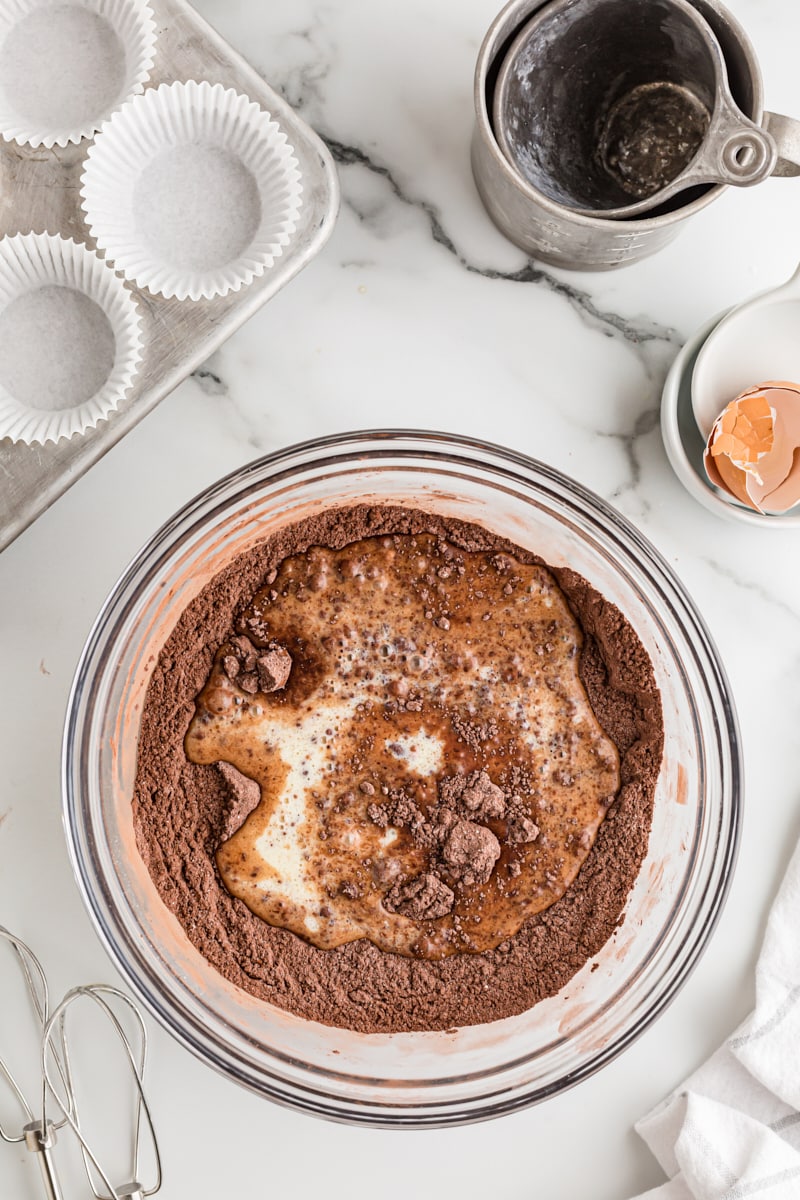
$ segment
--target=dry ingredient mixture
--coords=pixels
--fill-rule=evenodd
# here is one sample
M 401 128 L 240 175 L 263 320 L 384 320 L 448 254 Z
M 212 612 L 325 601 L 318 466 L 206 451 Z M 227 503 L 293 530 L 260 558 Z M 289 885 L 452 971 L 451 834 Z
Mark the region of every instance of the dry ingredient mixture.
M 301 521 L 234 562 L 183 612 L 154 669 L 143 716 L 134 804 L 138 845 L 160 893 L 201 953 L 226 977 L 255 995 L 308 1018 L 367 1032 L 450 1028 L 515 1015 L 558 989 L 603 945 L 616 926 L 645 851 L 664 738 L 659 700 L 648 655 L 620 612 L 571 571 L 548 569 L 530 554 L 478 527 L 405 509 L 357 507 Z

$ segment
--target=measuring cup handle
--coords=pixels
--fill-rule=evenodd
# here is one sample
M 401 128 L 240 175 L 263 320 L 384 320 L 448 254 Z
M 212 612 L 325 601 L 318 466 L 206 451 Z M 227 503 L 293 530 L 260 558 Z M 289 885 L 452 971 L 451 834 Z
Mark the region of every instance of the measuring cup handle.
M 701 149 L 684 177 L 684 182 L 689 178 L 737 186 L 751 186 L 764 180 L 774 171 L 778 158 L 778 151 L 772 134 L 748 118 L 737 106 L 730 95 L 723 92 L 719 98 Z
M 773 138 L 777 146 L 778 158 L 773 175 L 784 177 L 800 176 L 800 121 L 780 114 L 765 111 L 763 121 L 764 127 Z

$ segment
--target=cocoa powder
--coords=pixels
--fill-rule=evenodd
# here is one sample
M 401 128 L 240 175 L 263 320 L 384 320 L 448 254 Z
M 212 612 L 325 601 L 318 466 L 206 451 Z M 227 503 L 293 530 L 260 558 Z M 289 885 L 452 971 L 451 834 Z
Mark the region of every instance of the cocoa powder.
M 572 888 L 548 909 L 529 919 L 514 937 L 493 951 L 424 962 L 383 952 L 364 939 L 329 951 L 313 947 L 291 932 L 266 924 L 222 886 L 215 863 L 215 851 L 240 825 L 259 798 L 221 767 L 191 764 L 182 743 L 217 648 L 236 634 L 236 616 L 286 557 L 318 544 L 336 549 L 362 538 L 390 533 L 432 533 L 465 550 L 494 550 L 533 564 L 541 560 L 479 527 L 412 510 L 362 506 L 330 511 L 287 528 L 232 563 L 182 613 L 155 666 L 143 712 L 133 804 L 137 844 L 158 891 L 200 953 L 228 980 L 266 1001 L 310 1019 L 367 1033 L 444 1029 L 514 1016 L 557 991 L 603 946 L 620 922 L 625 901 L 645 855 L 663 746 L 661 705 L 650 661 L 636 633 L 620 611 L 573 571 L 551 568 L 585 634 L 579 671 L 594 711 L 621 754 L 621 789 Z M 508 795 L 526 787 L 511 768 L 502 784 Z M 441 908 L 448 898 L 428 891 L 416 901 Z M 414 907 L 415 897 L 397 897 Z

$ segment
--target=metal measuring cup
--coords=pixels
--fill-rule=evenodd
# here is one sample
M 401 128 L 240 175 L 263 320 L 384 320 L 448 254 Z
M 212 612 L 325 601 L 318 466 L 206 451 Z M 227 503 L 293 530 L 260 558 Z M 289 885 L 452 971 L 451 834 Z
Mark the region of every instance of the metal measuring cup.
M 507 158 L 532 184 L 555 201 L 587 215 L 625 220 L 653 210 L 677 193 L 695 185 L 714 184 L 749 186 L 762 182 L 774 169 L 779 155 L 773 138 L 739 109 L 730 92 L 724 55 L 712 28 L 688 0 L 552 0 L 523 26 L 501 65 L 495 89 L 493 112 L 496 137 Z
M 511 0 L 490 26 L 477 59 L 474 84 L 476 122 L 472 142 L 472 166 L 477 188 L 490 216 L 507 237 L 539 260 L 574 269 L 604 270 L 641 260 L 667 244 L 679 231 L 681 224 L 722 194 L 726 184 L 699 184 L 682 189 L 647 212 L 619 219 L 606 215 L 588 215 L 548 196 L 509 161 L 500 145 L 494 123 L 494 101 L 500 70 L 522 27 L 547 4 L 548 0 Z M 710 26 L 722 52 L 731 96 L 741 113 L 775 140 L 778 156 L 773 175 L 800 174 L 800 122 L 763 111 L 762 79 L 753 48 L 743 29 L 719 0 L 692 0 L 692 6 Z M 629 13 L 641 0 L 623 0 Z M 563 84 L 570 88 L 568 75 Z

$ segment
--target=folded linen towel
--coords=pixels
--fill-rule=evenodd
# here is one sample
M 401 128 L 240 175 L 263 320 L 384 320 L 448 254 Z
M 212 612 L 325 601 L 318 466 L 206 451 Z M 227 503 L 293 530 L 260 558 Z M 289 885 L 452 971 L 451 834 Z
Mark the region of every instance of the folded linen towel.
M 714 1200 L 800 1200 L 800 848 L 798 844 L 771 913 L 756 973 L 756 1008 L 749 1018 L 698 1071 L 635 1126 L 669 1177 L 669 1182 L 640 1196 L 641 1200 Z

